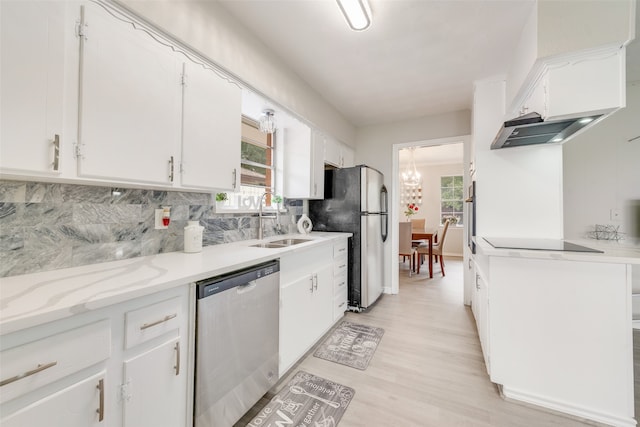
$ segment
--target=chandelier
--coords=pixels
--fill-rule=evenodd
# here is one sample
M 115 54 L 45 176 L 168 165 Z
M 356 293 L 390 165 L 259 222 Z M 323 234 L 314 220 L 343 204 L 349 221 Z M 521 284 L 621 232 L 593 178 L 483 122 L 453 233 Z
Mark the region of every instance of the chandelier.
M 259 124 L 259 130 L 264 133 L 273 134 L 276 129 L 276 125 L 274 117 L 274 110 L 270 109 L 265 109 L 260 117 Z
M 421 181 L 421 175 L 417 170 L 415 164 L 414 155 L 415 147 L 410 147 L 410 161 L 408 166 L 406 170 L 401 173 L 402 181 L 404 185 L 413 187 L 419 186 Z

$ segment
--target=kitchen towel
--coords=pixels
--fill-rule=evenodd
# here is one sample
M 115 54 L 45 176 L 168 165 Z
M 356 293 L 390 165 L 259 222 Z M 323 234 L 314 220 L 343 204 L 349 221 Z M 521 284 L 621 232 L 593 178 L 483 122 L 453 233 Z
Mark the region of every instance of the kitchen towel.
M 308 373 L 303 371 L 298 371 L 293 378 L 247 425 L 247 427 L 282 426 L 337 426 L 353 397 L 355 393 L 354 389 Z
M 384 329 L 365 325 L 357 324 L 346 321 L 342 321 L 333 331 L 330 335 L 315 352 L 313 356 L 323 359 L 355 368 L 361 370 L 365 370 L 373 356 L 384 333 Z

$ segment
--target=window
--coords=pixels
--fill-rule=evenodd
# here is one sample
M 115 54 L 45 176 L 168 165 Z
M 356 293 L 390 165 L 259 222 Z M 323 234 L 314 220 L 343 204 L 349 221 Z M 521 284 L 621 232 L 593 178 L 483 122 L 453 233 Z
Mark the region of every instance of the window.
M 463 206 L 464 200 L 463 196 L 464 192 L 463 187 L 463 176 L 441 176 L 441 195 L 440 222 L 442 225 L 447 218 L 455 218 L 451 224 L 463 225 Z
M 241 157 L 240 190 L 230 194 L 223 208 L 231 210 L 258 210 L 258 204 L 265 191 L 269 192 L 265 198 L 265 206 L 270 208 L 272 197 L 270 193 L 274 191 L 275 185 L 274 179 L 275 175 L 274 158 L 274 135 L 263 133 L 259 131 L 257 122 L 243 116 L 241 135 Z

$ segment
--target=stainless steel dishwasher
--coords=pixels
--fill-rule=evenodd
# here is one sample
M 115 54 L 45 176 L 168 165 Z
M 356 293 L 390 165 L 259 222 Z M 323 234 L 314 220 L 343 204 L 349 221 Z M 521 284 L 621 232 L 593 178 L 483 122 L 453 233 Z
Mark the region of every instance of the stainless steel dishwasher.
M 197 282 L 196 325 L 196 352 L 194 421 L 195 427 L 230 427 L 243 416 L 278 380 L 279 314 L 279 262 L 276 260 L 224 275 Z

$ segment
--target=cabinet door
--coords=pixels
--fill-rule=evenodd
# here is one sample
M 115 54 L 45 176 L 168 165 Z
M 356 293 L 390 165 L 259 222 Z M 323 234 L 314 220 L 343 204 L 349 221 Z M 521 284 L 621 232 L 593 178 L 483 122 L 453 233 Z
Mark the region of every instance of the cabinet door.
M 312 330 L 316 322 L 312 299 L 314 283 L 313 275 L 308 275 L 286 286 L 281 289 L 280 334 L 280 345 L 279 349 L 280 359 L 280 377 L 304 354 L 317 338 Z
M 339 143 L 335 140 L 333 138 L 327 137 L 325 141 L 324 162 L 333 166 L 338 167 L 342 167 L 341 147 Z
M 105 402 L 105 385 L 104 380 L 106 372 L 102 371 L 98 374 L 78 382 L 51 395 L 46 397 L 3 419 L 0 424 L 4 427 L 33 427 L 37 426 L 58 427 L 81 427 L 104 426 L 106 419 L 100 420 L 101 411 L 104 416 Z
M 180 357 L 180 342 L 177 338 L 158 346 L 124 362 L 124 381 L 126 393 L 123 406 L 125 427 L 173 427 L 185 424 L 184 418 L 186 401 L 186 382 Z
M 314 286 L 314 291 L 312 295 L 312 305 L 311 309 L 313 314 L 311 317 L 313 323 L 312 328 L 314 337 L 314 341 L 321 337 L 333 323 L 333 292 L 334 288 L 333 263 L 320 269 L 314 274 L 316 283 Z
M 11 172 L 56 175 L 58 170 L 56 143 L 66 139 L 68 135 L 63 135 L 63 119 L 65 60 L 65 19 L 66 2 L 36 1 L 4 1 L 0 2 L 1 26 L 1 53 L 0 90 L 1 94 L 0 141 L 0 166 L 3 172 Z
M 314 130 L 312 140 L 311 166 L 310 170 L 311 176 L 310 199 L 324 199 L 324 145 L 325 139 L 323 135 Z
M 185 74 L 183 118 L 183 137 L 181 171 L 181 184 L 187 187 L 235 191 L 240 169 L 241 125 L 241 92 L 240 88 L 199 65 L 191 63 L 185 63 Z
M 341 157 L 342 155 L 341 163 L 340 167 L 351 167 L 355 166 L 355 155 L 353 149 L 350 148 L 345 146 L 342 146 L 341 151 Z
M 88 3 L 85 10 L 86 36 L 82 41 L 81 99 L 79 175 L 96 178 L 168 185 L 172 184 L 178 171 L 174 166 L 180 143 L 181 93 L 181 74 L 182 64 L 169 48 L 157 42 L 146 32 L 136 29 L 129 23 L 113 17 L 99 5 Z
M 284 160 L 284 197 L 289 198 L 308 199 L 312 194 L 310 190 L 313 187 L 311 165 L 311 159 L 313 154 L 311 136 L 311 129 L 307 126 L 298 122 L 285 123 L 285 127 L 280 131 L 282 137 Z

